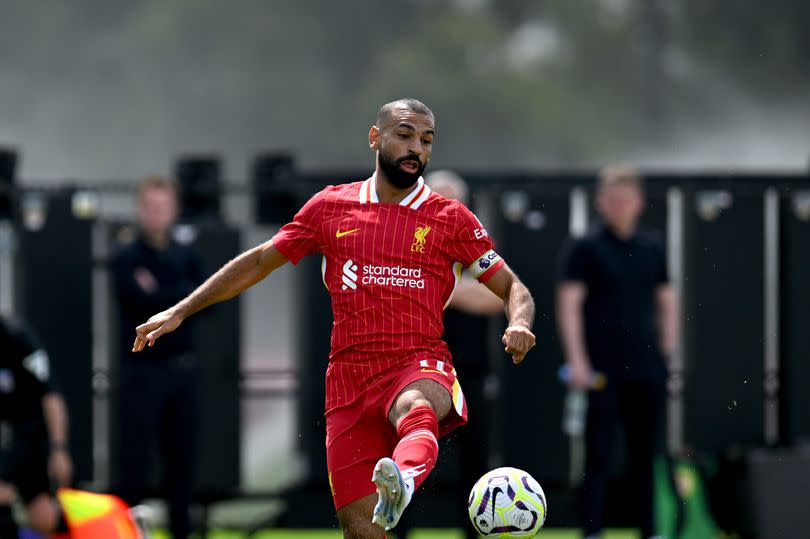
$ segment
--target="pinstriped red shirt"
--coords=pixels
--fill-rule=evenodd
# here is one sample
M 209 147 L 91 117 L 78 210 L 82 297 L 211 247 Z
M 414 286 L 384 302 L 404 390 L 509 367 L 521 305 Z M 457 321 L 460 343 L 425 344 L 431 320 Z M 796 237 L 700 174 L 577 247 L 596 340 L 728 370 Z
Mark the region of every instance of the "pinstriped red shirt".
M 327 187 L 309 200 L 290 223 L 284 226 L 273 238 L 273 245 L 295 264 L 308 254 L 321 253 L 323 281 L 331 296 L 334 321 L 331 340 L 330 369 L 351 372 L 350 380 L 337 380 L 327 372 L 327 408 L 350 399 L 363 386 L 377 375 L 402 364 L 426 358 L 439 359 L 452 369 L 452 362 L 446 345 L 441 339 L 443 331 L 443 311 L 449 302 L 465 266 L 481 283 L 487 280 L 505 263 L 493 250 L 493 243 L 477 218 L 462 204 L 433 193 L 421 177 L 407 197 L 398 204 L 379 204 L 373 176 L 365 181 Z

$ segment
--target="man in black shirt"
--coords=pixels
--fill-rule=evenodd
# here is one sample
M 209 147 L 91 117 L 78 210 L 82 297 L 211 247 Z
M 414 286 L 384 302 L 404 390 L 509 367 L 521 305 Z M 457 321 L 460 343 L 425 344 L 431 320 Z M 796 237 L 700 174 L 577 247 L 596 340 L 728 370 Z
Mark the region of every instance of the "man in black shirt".
M 168 501 L 171 533 L 174 539 L 185 539 L 190 531 L 189 508 L 193 485 L 197 423 L 197 359 L 193 353 L 191 327 L 184 325 L 170 335 L 160 347 L 150 348 L 137 355 L 131 352 L 131 333 L 138 324 L 152 314 L 170 307 L 190 293 L 203 280 L 199 258 L 192 249 L 173 240 L 171 234 L 178 210 L 176 189 L 169 179 L 151 176 L 140 183 L 136 203 L 139 233 L 135 239 L 117 250 L 111 265 L 119 306 L 119 352 L 121 356 L 120 371 L 118 480 L 121 497 L 131 505 L 139 504 L 144 495 L 154 440 L 159 441 Z
M 0 539 L 16 539 L 17 529 L 12 517 L 11 503 L 18 494 L 26 507 L 29 525 L 41 534 L 67 530 L 59 507 L 51 492 L 52 480 L 59 486 L 69 486 L 72 473 L 72 464 L 67 445 L 67 411 L 61 395 L 54 390 L 50 382 L 48 356 L 32 332 L 19 321 L 0 316 L 0 423 L 9 424 L 12 437 L 11 451 L 0 460 Z
M 644 205 L 641 178 L 632 168 L 614 165 L 601 171 L 598 180 L 596 202 L 601 224 L 583 238 L 570 243 L 562 258 L 558 295 L 557 316 L 573 388 L 589 389 L 593 372 L 602 372 L 608 383 L 602 391 L 589 391 L 585 436 L 586 452 L 585 475 L 582 487 L 583 523 L 588 538 L 596 538 L 604 526 L 607 484 L 616 432 L 621 421 L 627 436 L 627 460 L 640 513 L 642 537 L 654 537 L 653 506 L 653 459 L 658 450 L 664 419 L 665 386 L 667 374 L 665 360 L 673 351 L 677 333 L 677 308 L 675 296 L 668 280 L 663 242 L 656 233 L 638 227 L 638 221 Z

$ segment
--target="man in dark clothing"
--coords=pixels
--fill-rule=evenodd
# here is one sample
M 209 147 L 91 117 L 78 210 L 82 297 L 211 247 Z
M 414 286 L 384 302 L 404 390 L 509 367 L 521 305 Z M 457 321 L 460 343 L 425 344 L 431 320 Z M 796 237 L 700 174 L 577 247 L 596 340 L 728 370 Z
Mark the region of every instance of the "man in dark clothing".
M 467 494 L 478 479 L 489 470 L 488 453 L 485 448 L 490 446 L 489 434 L 494 420 L 491 412 L 493 395 L 488 395 L 487 390 L 495 381 L 489 359 L 489 317 L 504 313 L 503 302 L 485 287 L 467 275 L 462 274 L 444 316 L 444 330 L 443 339 L 447 343 L 453 358 L 458 358 L 457 370 L 464 381 L 464 393 L 469 412 L 475 415 L 476 422 L 458 430 L 453 437 L 458 454 L 460 469 L 459 480 L 458 515 L 466 538 L 473 539 L 479 536 L 469 524 Z M 426 182 L 435 192 L 443 196 L 469 205 L 469 188 L 462 177 L 452 171 L 440 170 L 427 175 Z
M 6 423 L 10 428 L 12 442 L 10 451 L 0 459 L 0 539 L 17 539 L 17 527 L 12 517 L 11 503 L 17 495 L 25 505 L 29 526 L 41 533 L 63 532 L 67 529 L 58 504 L 52 494 L 52 481 L 59 486 L 69 486 L 72 473 L 72 464 L 67 445 L 67 414 L 65 404 L 60 394 L 55 391 L 50 380 L 50 368 L 47 354 L 31 331 L 20 321 L 0 317 L 0 397 L 0 423 Z
M 596 202 L 601 224 L 584 238 L 571 242 L 562 257 L 557 309 L 557 316 L 566 357 L 571 371 L 571 385 L 577 389 L 588 389 L 594 371 L 605 374 L 608 383 L 602 391 L 589 391 L 585 436 L 586 452 L 585 474 L 582 490 L 583 523 L 587 538 L 597 538 L 604 525 L 607 483 L 616 432 L 621 421 L 627 436 L 627 459 L 640 513 L 642 537 L 654 537 L 653 506 L 653 460 L 659 448 L 664 418 L 666 371 L 665 359 L 673 351 L 677 333 L 677 306 L 675 296 L 668 280 L 663 242 L 656 233 L 637 227 L 644 204 L 641 177 L 626 165 L 605 168 L 599 175 Z
M 179 328 L 161 346 L 137 355 L 131 352 L 131 332 L 142 320 L 172 305 L 190 293 L 203 280 L 199 258 L 192 249 L 173 240 L 171 234 L 178 210 L 176 189 L 168 179 L 150 176 L 140 184 L 137 195 L 138 236 L 134 241 L 121 247 L 113 258 L 111 267 L 119 305 L 120 372 L 118 481 L 121 497 L 132 506 L 141 502 L 149 475 L 152 444 L 157 437 L 162 460 L 172 536 L 176 539 L 185 539 L 190 531 L 189 507 L 191 500 L 196 452 L 198 364 L 192 349 L 191 326 Z

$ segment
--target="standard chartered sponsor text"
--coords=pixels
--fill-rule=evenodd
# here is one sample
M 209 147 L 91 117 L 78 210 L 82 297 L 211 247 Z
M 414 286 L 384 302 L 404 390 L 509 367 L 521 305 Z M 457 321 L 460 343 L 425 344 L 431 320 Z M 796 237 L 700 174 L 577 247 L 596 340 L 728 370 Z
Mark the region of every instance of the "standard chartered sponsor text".
M 422 276 L 422 268 L 411 268 L 400 266 L 382 266 L 368 265 L 362 267 L 362 284 L 367 285 L 376 285 L 425 289 L 425 282 Z

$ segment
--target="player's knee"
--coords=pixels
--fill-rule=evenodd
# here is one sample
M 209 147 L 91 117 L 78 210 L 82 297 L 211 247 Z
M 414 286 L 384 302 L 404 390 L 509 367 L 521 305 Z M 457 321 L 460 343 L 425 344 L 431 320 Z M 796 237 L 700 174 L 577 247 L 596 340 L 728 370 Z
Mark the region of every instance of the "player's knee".
M 413 410 L 420 407 L 428 407 L 436 413 L 434 405 L 427 397 L 416 391 L 410 391 L 401 395 L 394 404 L 389 414 L 389 419 L 394 426 L 398 425 L 399 421 Z
M 423 395 L 420 395 L 407 402 L 403 410 L 404 414 L 411 412 L 413 409 L 421 407 L 429 407 L 435 414 L 436 410 L 436 406 L 430 399 Z
M 54 501 L 47 495 L 44 494 L 37 497 L 28 504 L 27 513 L 29 524 L 35 531 L 46 534 L 55 530 L 58 517 L 58 513 Z
M 449 412 L 452 406 L 452 402 L 448 392 L 445 388 L 436 382 L 431 380 L 418 380 L 410 385 L 400 394 L 396 400 L 389 416 L 394 424 L 401 418 L 407 414 L 412 410 L 419 407 L 426 406 L 433 410 L 439 420 L 442 420 Z

